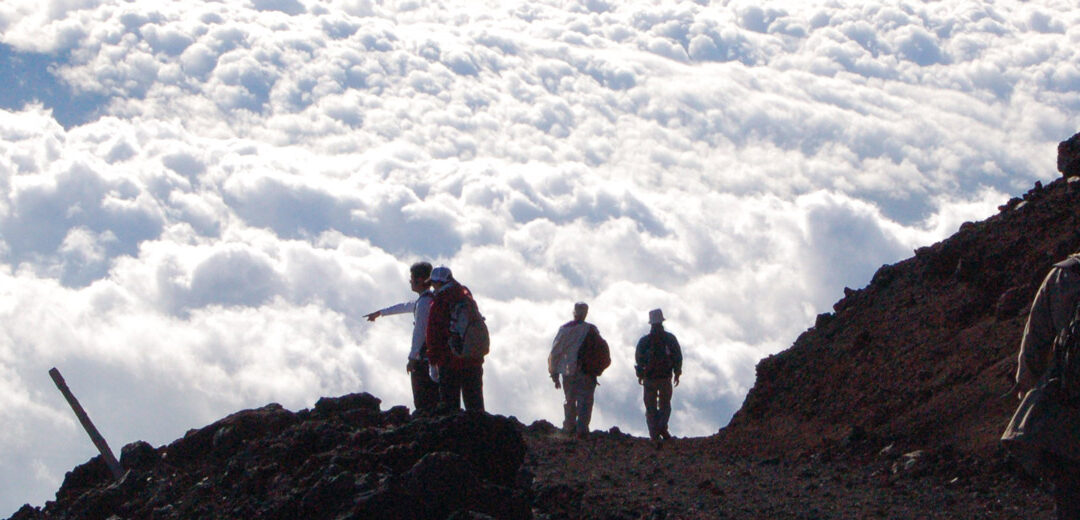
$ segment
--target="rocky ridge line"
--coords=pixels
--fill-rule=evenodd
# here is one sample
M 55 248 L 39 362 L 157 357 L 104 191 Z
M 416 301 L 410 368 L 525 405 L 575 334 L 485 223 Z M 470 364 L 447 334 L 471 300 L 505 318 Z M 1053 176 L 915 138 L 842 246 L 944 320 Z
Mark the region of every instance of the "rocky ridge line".
M 865 289 L 844 289 L 845 296 L 834 305 L 834 312 L 819 315 L 814 326 L 802 334 L 789 349 L 763 359 L 757 366 L 756 381 L 740 410 L 718 435 L 726 449 L 766 456 L 811 454 L 836 444 L 858 439 L 873 449 L 895 444 L 910 448 L 948 450 L 984 458 L 1001 457 L 998 439 L 1017 403 L 1015 397 L 1001 397 L 1010 389 L 1016 368 L 1016 355 L 1032 297 L 1053 263 L 1080 249 L 1080 185 L 1062 177 L 1044 187 L 1039 183 L 1022 197 L 1010 199 L 995 216 L 976 223 L 965 223 L 956 234 L 932 246 L 919 248 L 910 259 L 881 267 Z

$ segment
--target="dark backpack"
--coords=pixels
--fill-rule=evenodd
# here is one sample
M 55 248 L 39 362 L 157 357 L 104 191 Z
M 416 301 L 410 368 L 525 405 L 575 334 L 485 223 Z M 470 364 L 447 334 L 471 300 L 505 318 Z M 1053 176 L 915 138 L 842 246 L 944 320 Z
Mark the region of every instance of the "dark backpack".
M 647 377 L 666 377 L 670 375 L 674 367 L 674 362 L 670 346 L 665 335 L 661 334 L 649 334 L 649 356 L 645 368 L 645 373 Z
M 599 377 L 605 369 L 609 367 L 611 363 L 610 351 L 607 342 L 601 337 L 594 327 L 586 337 L 586 339 L 579 352 L 578 359 L 581 372 L 594 377 Z M 595 334 L 595 339 L 589 342 L 589 336 Z
M 480 359 L 488 354 L 490 345 L 489 331 L 486 325 L 485 319 L 479 311 L 475 300 L 470 296 L 466 296 L 453 305 L 450 315 L 450 329 L 449 346 L 452 353 L 458 357 L 470 359 Z
M 1080 404 L 1080 305 L 1078 305 L 1069 324 L 1058 333 L 1053 342 L 1053 357 L 1047 374 L 1048 380 L 1052 386 L 1056 387 L 1064 401 L 1073 404 Z

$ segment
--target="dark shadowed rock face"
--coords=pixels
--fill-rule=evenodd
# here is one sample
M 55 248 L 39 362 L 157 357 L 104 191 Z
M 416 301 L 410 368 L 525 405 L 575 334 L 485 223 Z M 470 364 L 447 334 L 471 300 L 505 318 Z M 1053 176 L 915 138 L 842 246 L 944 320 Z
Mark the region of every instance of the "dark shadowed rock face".
M 1080 177 L 1080 133 L 1074 135 L 1069 139 L 1060 143 L 1058 147 L 1058 154 L 1057 167 L 1064 177 Z
M 757 367 L 756 383 L 728 427 L 718 434 L 727 449 L 767 455 L 813 453 L 837 443 L 850 443 L 853 431 L 870 450 L 893 443 L 913 449 L 929 448 L 987 457 L 1000 455 L 998 439 L 1016 405 L 1016 398 L 1002 398 L 1012 385 L 1017 351 L 1033 295 L 1053 263 L 1080 249 L 1080 185 L 1061 177 L 1045 188 L 1038 182 L 1033 190 L 1000 206 L 1000 212 L 984 221 L 964 224 L 953 237 L 916 251 L 914 257 L 881 268 L 865 289 L 847 290 L 832 312 L 819 316 L 814 327 L 803 333 L 790 349 L 762 360 Z
M 335 398 L 321 398 L 312 409 L 293 413 L 275 404 L 234 414 L 201 429 L 194 430 L 165 447 L 155 449 L 142 441 L 123 447 L 120 461 L 127 474 L 116 483 L 99 456 L 69 472 L 54 501 L 39 510 L 28 506 L 15 513 L 11 520 L 48 519 L 106 520 L 111 517 L 130 519 L 254 518 L 269 519 L 326 518 L 349 519 L 420 519 L 458 517 L 532 518 L 527 493 L 516 481 L 526 453 L 520 424 L 516 420 L 480 413 L 460 413 L 443 416 L 411 416 L 403 406 L 380 412 L 380 400 L 366 393 Z

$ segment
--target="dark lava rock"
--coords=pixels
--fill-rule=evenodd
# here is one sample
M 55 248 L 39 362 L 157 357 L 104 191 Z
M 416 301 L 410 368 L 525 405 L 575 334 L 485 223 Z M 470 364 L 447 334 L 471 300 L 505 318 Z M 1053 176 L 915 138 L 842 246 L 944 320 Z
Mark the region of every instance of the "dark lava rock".
M 1009 390 L 1031 298 L 1053 263 L 1080 249 L 1080 214 L 1077 210 L 1080 194 L 1062 177 L 1045 186 L 1038 183 L 1022 197 L 1001 206 L 1002 211 L 983 221 L 964 224 L 956 234 L 938 243 L 918 249 L 913 257 L 880 269 L 866 288 L 855 290 L 846 288 L 832 315 L 823 315 L 788 349 L 759 361 L 755 383 L 729 425 L 718 433 L 724 449 L 759 456 L 796 456 L 813 454 L 842 441 L 854 426 L 871 437 L 929 450 L 946 446 L 988 460 L 999 455 L 999 437 L 1017 403 L 1000 397 Z M 1062 144 L 1062 165 L 1072 165 L 1080 134 Z M 867 450 L 881 449 L 867 444 Z
M 1064 177 L 1075 177 L 1080 176 L 1080 133 L 1077 133 L 1067 140 L 1060 142 L 1058 148 L 1057 167 Z
M 412 416 L 401 406 L 382 413 L 379 409 L 380 400 L 368 394 L 355 394 L 341 397 L 320 399 L 312 411 L 291 412 L 276 404 L 236 413 L 156 450 L 144 442 L 131 443 L 122 450 L 121 465 L 129 471 L 117 482 L 98 456 L 68 473 L 55 501 L 40 509 L 27 506 L 19 510 L 11 520 L 162 519 L 218 518 L 222 519 L 369 518 L 403 519 L 482 518 L 532 518 L 527 492 L 515 483 L 524 459 L 525 445 L 516 421 L 483 413 L 456 413 L 443 416 Z
M 119 462 L 124 469 L 132 469 L 144 471 L 152 469 L 161 462 L 161 456 L 152 446 L 143 441 L 138 441 L 127 445 L 122 448 Z

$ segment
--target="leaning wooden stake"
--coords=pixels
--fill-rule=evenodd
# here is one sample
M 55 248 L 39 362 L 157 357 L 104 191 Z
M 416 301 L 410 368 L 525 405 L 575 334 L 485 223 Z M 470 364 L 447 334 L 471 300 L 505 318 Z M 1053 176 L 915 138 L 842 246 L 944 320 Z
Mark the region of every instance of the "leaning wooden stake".
M 122 479 L 124 472 L 105 440 L 95 427 L 86 413 L 68 387 L 60 372 L 54 367 L 48 372 L 51 377 L 72 408 L 84 428 L 99 451 L 116 480 Z

